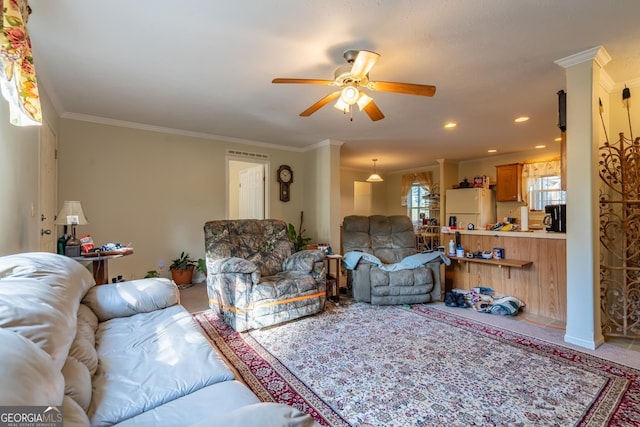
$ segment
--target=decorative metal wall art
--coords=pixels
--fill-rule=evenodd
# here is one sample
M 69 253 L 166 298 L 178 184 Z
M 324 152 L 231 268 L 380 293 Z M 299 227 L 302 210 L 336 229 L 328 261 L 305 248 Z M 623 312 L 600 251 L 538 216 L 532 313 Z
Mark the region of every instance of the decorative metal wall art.
M 605 336 L 629 338 L 638 338 L 640 334 L 640 138 L 633 138 L 629 114 L 630 138 L 626 138 L 621 132 L 617 143 L 611 145 L 605 129 L 606 142 L 599 148 L 600 158 L 598 168 L 602 185 L 600 191 L 600 241 L 601 245 L 600 264 L 600 277 L 602 324 L 602 331 Z M 629 88 L 624 88 L 623 98 L 628 110 Z M 602 106 L 600 113 L 602 118 Z

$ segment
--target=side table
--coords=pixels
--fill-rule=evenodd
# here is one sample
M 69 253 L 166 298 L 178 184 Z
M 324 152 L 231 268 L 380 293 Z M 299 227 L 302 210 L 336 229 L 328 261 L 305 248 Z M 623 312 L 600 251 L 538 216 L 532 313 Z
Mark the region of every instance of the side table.
M 327 298 L 337 303 L 339 302 L 340 274 L 341 267 L 342 255 L 338 254 L 331 254 L 325 256 L 324 260 L 326 263 L 326 294 Z M 334 271 L 332 274 L 332 260 L 334 265 Z
M 112 259 L 119 258 L 132 254 L 134 250 L 128 250 L 115 254 L 103 255 L 99 252 L 92 253 L 92 256 L 87 256 L 73 257 L 71 258 L 81 263 L 92 262 L 92 272 L 96 285 L 100 285 L 109 283 L 108 261 Z

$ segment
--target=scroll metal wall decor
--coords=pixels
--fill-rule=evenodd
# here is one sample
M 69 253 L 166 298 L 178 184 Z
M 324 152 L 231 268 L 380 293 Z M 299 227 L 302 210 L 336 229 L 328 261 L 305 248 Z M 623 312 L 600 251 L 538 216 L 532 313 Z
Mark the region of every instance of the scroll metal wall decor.
M 608 140 L 599 148 L 600 158 L 598 169 L 602 184 L 600 191 L 600 240 L 601 244 L 600 265 L 600 285 L 601 293 L 602 329 L 605 336 L 629 338 L 640 338 L 640 138 L 628 139 L 620 132 L 617 144 L 610 144 Z

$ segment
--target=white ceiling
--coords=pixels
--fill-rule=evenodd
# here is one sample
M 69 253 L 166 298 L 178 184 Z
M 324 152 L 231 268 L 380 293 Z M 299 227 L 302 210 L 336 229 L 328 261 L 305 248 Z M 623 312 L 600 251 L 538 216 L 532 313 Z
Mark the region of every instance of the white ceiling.
M 557 136 L 557 91 L 565 88 L 564 69 L 553 62 L 602 44 L 613 59 L 604 69 L 617 85 L 640 77 L 640 0 L 251 0 L 189 0 L 180 2 L 164 0 L 117 0 L 103 1 L 61 0 L 29 0 L 33 11 L 29 23 L 38 76 L 62 116 L 112 120 L 239 140 L 303 148 L 328 139 L 342 141 L 342 166 L 368 170 L 375 156 L 380 173 L 433 165 L 438 158 L 458 160 L 488 156 L 487 149 L 496 148 L 499 154 L 533 149 L 538 143 L 552 147 Z M 298 114 L 334 89 L 322 85 L 272 85 L 273 77 L 332 79 L 334 70 L 345 63 L 342 52 L 347 49 L 369 49 L 382 55 L 370 73 L 370 79 L 436 85 L 437 91 L 433 98 L 400 94 L 369 92 L 387 118 L 373 123 L 364 112 L 356 111 L 352 122 L 329 104 L 306 119 Z M 531 121 L 516 126 L 512 120 L 519 115 L 531 116 Z M 454 131 L 442 129 L 448 119 L 460 123 Z

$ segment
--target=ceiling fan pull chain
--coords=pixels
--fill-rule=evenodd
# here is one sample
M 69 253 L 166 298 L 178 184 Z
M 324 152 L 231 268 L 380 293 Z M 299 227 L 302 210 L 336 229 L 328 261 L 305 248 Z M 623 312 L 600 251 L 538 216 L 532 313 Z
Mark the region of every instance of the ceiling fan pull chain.
M 353 121 L 353 112 L 352 105 L 349 105 L 350 121 Z

